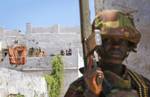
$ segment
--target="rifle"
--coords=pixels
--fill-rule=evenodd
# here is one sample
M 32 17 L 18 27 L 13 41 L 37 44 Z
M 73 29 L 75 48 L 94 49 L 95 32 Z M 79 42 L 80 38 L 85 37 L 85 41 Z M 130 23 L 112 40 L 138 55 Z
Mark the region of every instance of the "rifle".
M 99 59 L 100 56 L 98 55 L 96 51 L 98 50 L 96 49 L 100 49 L 102 44 L 102 39 L 100 34 L 100 30 L 95 29 L 94 31 L 89 37 L 86 42 L 87 46 L 89 49 L 89 53 L 87 53 L 88 64 L 87 62 L 88 66 L 88 68 L 93 69 L 95 69 L 99 66 L 97 65 L 101 65 L 102 64 L 98 64 L 100 60 Z M 103 87 L 103 95 L 105 95 L 109 93 L 111 91 L 112 87 L 112 86 L 105 78 L 102 80 L 98 78 L 97 77 L 96 81 L 99 85 L 100 84 L 102 83 Z M 91 56 L 94 56 L 94 58 L 91 58 Z
M 85 69 L 90 68 L 97 68 L 98 64 L 97 63 L 99 60 L 98 55 L 96 55 L 95 50 L 96 52 L 97 48 L 101 47 L 102 43 L 102 40 L 100 34 L 100 30 L 98 29 L 96 29 L 92 31 L 91 28 L 92 28 L 89 20 L 89 6 L 88 2 L 90 1 L 87 0 L 79 0 L 80 10 L 80 16 L 81 32 L 81 38 L 83 51 L 84 65 Z M 107 82 L 108 81 L 104 79 L 103 82 L 104 94 L 107 94 L 111 89 L 111 85 Z M 97 79 L 97 83 L 102 83 L 100 79 Z M 92 57 L 93 55 L 95 58 L 95 59 Z M 88 35 L 89 33 L 89 37 Z
M 98 30 L 95 31 L 96 33 L 92 33 L 91 28 L 92 28 L 90 23 L 90 19 L 89 16 L 90 18 L 89 5 L 89 0 L 79 0 L 80 10 L 80 17 L 81 33 L 81 37 L 83 52 L 84 64 L 85 68 L 89 67 L 91 65 L 86 65 L 90 63 L 90 60 L 89 60 L 91 56 L 92 54 L 93 56 L 94 51 L 96 48 L 96 47 L 100 46 L 102 42 L 101 43 L 101 39 L 98 39 L 98 37 L 101 37 L 97 35 L 99 34 L 95 34 L 98 33 Z M 94 39 L 96 39 L 97 37 L 97 40 Z M 87 61 L 88 59 L 88 63 Z
M 98 52 L 96 52 L 98 48 L 100 48 L 102 44 L 102 40 L 100 34 L 100 30 L 95 29 L 93 33 L 92 31 L 92 33 L 87 39 L 85 42 L 85 44 L 86 44 L 88 48 L 87 47 L 88 51 L 86 54 L 87 60 L 88 69 L 89 68 L 90 69 L 94 67 L 95 68 L 97 68 L 98 64 L 97 63 L 99 62 L 99 58 L 100 56 L 96 53 Z

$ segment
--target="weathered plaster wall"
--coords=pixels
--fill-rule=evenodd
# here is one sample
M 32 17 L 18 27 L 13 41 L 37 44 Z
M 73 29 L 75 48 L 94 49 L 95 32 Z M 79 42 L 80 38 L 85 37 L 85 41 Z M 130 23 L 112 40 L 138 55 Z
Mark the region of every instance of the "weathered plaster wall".
M 45 28 L 39 27 L 32 27 L 31 32 L 26 32 L 28 33 L 23 36 L 19 34 L 21 33 L 11 33 L 11 31 L 7 31 L 4 29 L 0 29 L 0 34 L 2 37 L 0 39 L 3 43 L 3 47 L 7 48 L 8 45 L 10 45 L 14 44 L 14 40 L 18 40 L 19 42 L 24 41 L 27 47 L 27 52 L 30 47 L 39 48 L 40 48 L 46 52 L 46 56 L 42 57 L 31 57 L 27 56 L 27 60 L 26 64 L 17 66 L 15 65 L 11 65 L 9 62 L 9 57 L 7 56 L 5 57 L 3 62 L 1 63 L 0 64 L 0 68 L 7 68 L 24 72 L 34 76 L 38 75 L 42 75 L 52 70 L 51 65 L 52 57 L 54 57 L 50 55 L 53 55 L 60 54 L 60 50 L 64 50 L 65 53 L 69 48 L 72 49 L 72 55 L 68 56 L 66 55 L 62 56 L 63 61 L 64 65 L 64 87 L 62 93 L 63 96 L 71 83 L 76 79 L 77 79 L 79 75 L 78 74 L 78 51 L 82 56 L 82 49 L 80 32 L 80 28 L 78 27 L 64 27 L 57 25 L 55 25 L 51 27 L 43 27 Z M 1 88 L 1 83 L 0 86 Z M 6 96 L 1 96 L 4 97 Z M 4 45 L 5 43 L 5 47 Z
M 95 8 L 96 12 L 100 10 L 107 9 L 117 9 L 130 12 L 131 11 L 133 11 L 132 15 L 134 16 L 134 20 L 136 24 L 137 29 L 141 32 L 142 36 L 142 37 L 137 49 L 137 53 L 131 53 L 128 58 L 125 62 L 129 68 L 133 69 L 139 73 L 143 74 L 145 76 L 150 79 L 150 42 L 149 44 L 150 38 L 149 39 L 150 35 L 150 0 L 95 0 Z
M 35 74 L 31 74 L 33 75 L 27 73 L 13 70 L 5 68 L 0 68 L 0 77 L 1 75 L 0 80 L 0 97 L 8 97 L 9 94 L 17 94 L 19 93 L 25 96 L 26 97 L 48 97 L 47 86 L 46 82 L 43 76 Z

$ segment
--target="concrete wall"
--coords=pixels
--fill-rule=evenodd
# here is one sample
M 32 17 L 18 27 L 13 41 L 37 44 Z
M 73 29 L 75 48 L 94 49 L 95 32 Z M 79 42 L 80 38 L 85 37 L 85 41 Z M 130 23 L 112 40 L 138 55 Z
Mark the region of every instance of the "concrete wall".
M 0 77 L 1 75 L 0 80 L 0 97 L 8 97 L 9 94 L 17 94 L 19 93 L 25 96 L 26 97 L 48 97 L 47 85 L 45 80 L 44 77 L 36 74 L 35 73 L 31 75 L 31 74 L 26 73 L 22 72 L 9 69 L 4 68 L 0 68 Z
M 150 79 L 150 42 L 149 44 L 150 38 L 149 39 L 150 35 L 150 0 L 95 0 L 95 5 L 96 12 L 105 9 L 117 9 L 129 12 L 133 11 L 132 15 L 134 16 L 134 20 L 136 24 L 138 30 L 141 32 L 142 36 L 142 37 L 137 49 L 137 53 L 131 53 L 128 58 L 125 62 L 129 68 L 133 69 L 139 73 L 140 73 Z
M 58 25 L 56 25 L 49 27 L 34 27 L 30 24 L 26 27 L 29 27 L 26 34 L 22 35 L 20 33 L 14 32 L 16 33 L 11 33 L 11 31 L 5 31 L 5 29 L 1 29 L 0 32 L 3 36 L 3 38 L 1 39 L 6 46 L 4 47 L 7 48 L 7 45 L 11 45 L 13 44 L 15 40 L 19 40 L 20 43 L 24 42 L 24 43 L 27 47 L 27 51 L 32 47 L 36 48 L 40 48 L 46 52 L 46 56 L 42 57 L 27 57 L 27 63 L 23 65 L 15 66 L 17 65 L 11 65 L 9 62 L 9 57 L 7 56 L 5 57 L 3 62 L 1 64 L 0 62 L 0 67 L 7 68 L 15 70 L 23 71 L 24 72 L 34 76 L 39 75 L 43 75 L 43 74 L 51 71 L 51 61 L 53 56 L 50 55 L 53 55 L 60 54 L 60 50 L 65 50 L 64 51 L 70 48 L 72 49 L 72 55 L 70 56 L 66 56 L 66 55 L 62 57 L 64 65 L 64 72 L 65 70 L 64 79 L 64 86 L 62 94 L 63 96 L 71 83 L 76 79 L 77 79 L 79 75 L 78 72 L 78 54 L 79 52 L 82 57 L 82 49 L 80 31 L 79 27 L 62 27 Z

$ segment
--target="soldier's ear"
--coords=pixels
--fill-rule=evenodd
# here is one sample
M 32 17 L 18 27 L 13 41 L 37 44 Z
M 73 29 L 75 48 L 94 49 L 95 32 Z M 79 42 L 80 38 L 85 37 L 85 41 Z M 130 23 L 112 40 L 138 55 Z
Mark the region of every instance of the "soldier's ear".
M 136 50 L 137 46 L 136 45 L 130 42 L 128 44 L 128 51 L 131 52 L 131 51 L 136 53 L 138 51 Z
M 133 48 L 132 51 L 136 53 L 137 51 L 137 50 Z
M 136 54 L 137 50 L 133 47 L 129 47 L 128 50 L 128 52 L 135 52 Z

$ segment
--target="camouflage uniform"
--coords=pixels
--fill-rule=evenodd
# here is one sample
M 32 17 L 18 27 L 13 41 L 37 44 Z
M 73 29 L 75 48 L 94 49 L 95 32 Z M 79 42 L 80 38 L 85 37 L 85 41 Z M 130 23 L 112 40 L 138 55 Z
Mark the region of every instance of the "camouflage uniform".
M 123 66 L 123 75 L 120 76 L 110 71 L 103 70 L 104 74 L 103 89 L 100 96 L 99 97 L 150 97 L 150 81 L 145 78 L 142 76 L 128 69 L 127 69 L 125 65 L 121 65 Z M 134 25 L 133 18 L 129 14 L 125 13 L 115 10 L 109 10 L 105 11 L 99 12 L 95 19 L 92 26 L 94 33 L 94 29 L 99 29 L 103 40 L 104 37 L 110 38 L 114 37 L 113 38 L 118 37 L 126 40 L 132 43 L 132 47 L 131 51 L 134 51 L 139 41 L 140 41 L 141 35 Z M 80 78 L 72 83 L 69 88 L 65 96 L 66 97 L 97 97 L 96 95 L 95 95 L 90 91 L 88 89 L 85 82 L 83 77 Z
M 119 76 L 112 72 L 108 71 L 104 71 L 105 78 L 106 82 L 103 83 L 103 86 L 104 88 L 100 96 L 99 97 L 150 97 L 150 81 L 145 78 L 142 76 L 128 69 L 124 66 L 125 71 L 121 78 L 120 76 Z M 66 97 L 97 97 L 94 94 L 87 90 L 86 85 L 84 81 L 83 77 L 82 77 L 78 79 L 71 84 L 65 96 Z

